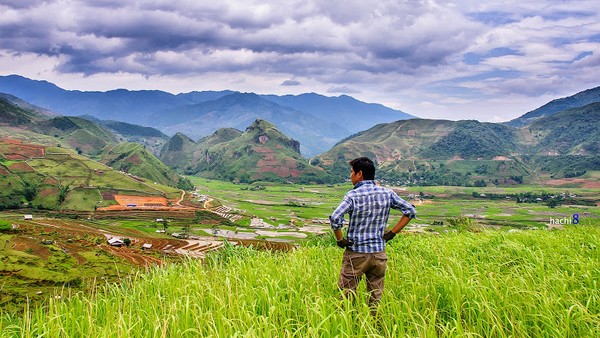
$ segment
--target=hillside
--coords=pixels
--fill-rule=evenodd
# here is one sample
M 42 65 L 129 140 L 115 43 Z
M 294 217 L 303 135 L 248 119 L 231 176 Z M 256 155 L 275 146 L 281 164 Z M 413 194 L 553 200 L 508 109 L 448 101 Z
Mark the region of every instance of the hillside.
M 13 98 L 8 95 L 2 94 L 4 95 L 0 95 L 0 125 L 19 126 L 27 126 L 32 124 L 50 118 L 34 110 L 26 108 L 24 104 L 20 105 L 14 103 L 16 98 Z
M 541 118 L 553 115 L 561 111 L 584 106 L 591 103 L 600 102 L 600 87 L 595 87 L 564 98 L 556 99 L 544 105 L 517 118 L 505 123 L 506 125 L 519 128 L 530 124 Z
M 55 146 L 84 155 L 93 157 L 115 166 L 134 175 L 170 186 L 180 186 L 180 178 L 174 171 L 162 163 L 145 148 L 144 142 L 119 144 L 117 136 L 104 126 L 89 120 L 77 117 L 69 117 L 63 116 L 51 117 L 32 111 L 23 109 L 11 102 L 0 99 L 0 137 L 13 140 L 18 140 L 25 144 L 34 142 L 45 147 L 50 146 Z M 113 123 L 107 122 L 111 126 L 129 137 L 135 138 L 139 137 L 148 140 L 163 140 L 154 146 L 161 146 L 166 142 L 165 135 L 154 129 L 125 124 L 118 122 Z M 6 123 L 1 122 L 2 117 L 6 119 Z
M 562 112 L 540 120 L 528 128 L 517 129 L 497 124 L 468 121 L 421 120 L 417 119 L 382 124 L 343 140 L 329 151 L 314 158 L 311 163 L 321 167 L 332 173 L 337 180 L 345 179 L 348 174 L 348 161 L 358 156 L 370 156 L 376 161 L 380 169 L 378 178 L 405 185 L 470 185 L 511 184 L 538 181 L 541 175 L 557 178 L 580 176 L 587 171 L 600 170 L 597 152 L 591 151 L 597 148 L 598 123 L 597 104 L 583 108 Z M 578 135 L 571 135 L 568 130 L 577 131 Z M 569 157 L 573 155 L 582 155 L 577 158 Z
M 133 142 L 141 144 L 152 152 L 156 156 L 158 156 L 162 147 L 169 139 L 169 137 L 157 129 L 113 120 L 101 120 L 89 115 L 83 116 L 83 118 L 94 122 L 104 127 L 114 134 L 119 142 Z
M 141 144 L 129 142 L 123 142 L 108 148 L 99 155 L 100 161 L 108 166 L 126 173 L 148 179 L 152 182 L 156 182 L 161 184 L 176 187 L 179 181 L 179 176 L 170 168 L 153 155 Z
M 249 182 L 262 180 L 277 181 L 310 182 L 321 182 L 328 176 L 320 169 L 309 167 L 307 160 L 300 155 L 300 143 L 284 135 L 271 123 L 261 120 L 257 120 L 243 132 L 232 129 L 221 129 L 195 144 L 177 134 L 163 149 L 160 156 L 167 162 L 174 158 L 178 151 L 187 150 L 182 153 L 182 158 L 192 160 L 185 168 L 186 172 L 195 174 L 202 177 L 221 179 L 232 181 Z
M 161 196 L 172 194 L 174 199 L 179 194 L 178 190 L 137 177 L 130 176 L 92 160 L 69 149 L 26 143 L 16 140 L 2 139 L 0 145 L 0 209 L 27 206 L 35 208 L 56 210 L 61 209 L 71 210 L 92 211 L 99 206 L 106 206 L 117 203 L 114 199 L 114 194 L 133 194 L 147 196 Z
M 162 149 L 159 157 L 163 162 L 176 170 L 189 174 L 196 172 L 195 164 L 205 160 L 208 149 L 218 144 L 230 141 L 242 134 L 239 130 L 231 128 L 220 128 L 211 135 L 207 136 L 196 142 L 195 142 L 185 135 L 180 133 L 175 134 Z
M 576 155 L 595 155 L 600 153 L 600 101 L 577 108 L 569 109 L 550 116 L 542 117 L 534 122 L 526 128 L 533 136 L 532 149 L 532 153 L 543 154 Z

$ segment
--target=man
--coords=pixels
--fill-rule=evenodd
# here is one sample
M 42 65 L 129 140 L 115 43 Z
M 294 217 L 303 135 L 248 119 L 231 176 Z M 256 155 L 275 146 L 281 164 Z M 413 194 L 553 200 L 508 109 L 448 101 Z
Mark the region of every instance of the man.
M 350 176 L 354 189 L 347 192 L 340 204 L 330 217 L 331 226 L 334 232 L 338 246 L 345 249 L 342 262 L 338 285 L 346 297 L 352 297 L 363 275 L 366 276 L 367 291 L 370 293 L 369 302 L 372 314 L 376 314 L 377 305 L 382 296 L 387 259 L 385 248 L 386 242 L 393 239 L 396 234 L 416 216 L 415 207 L 402 199 L 390 189 L 378 186 L 374 180 L 375 176 L 375 167 L 372 161 L 366 157 L 360 157 L 349 162 L 351 167 Z M 390 230 L 385 232 L 390 210 L 390 208 L 400 210 L 403 215 L 398 223 Z M 344 223 L 344 216 L 347 212 L 349 216 L 347 238 L 343 238 L 342 228 Z

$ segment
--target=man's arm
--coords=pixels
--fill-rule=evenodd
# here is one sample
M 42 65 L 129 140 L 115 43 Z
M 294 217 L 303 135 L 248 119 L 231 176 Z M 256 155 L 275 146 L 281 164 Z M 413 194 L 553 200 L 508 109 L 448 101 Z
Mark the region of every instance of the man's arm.
M 343 234 L 341 229 L 334 229 L 333 231 L 337 242 L 338 241 L 339 241 L 343 239 Z
M 413 219 L 403 214 L 401 218 L 398 222 L 390 231 L 395 234 L 399 233 L 399 232 Z
M 393 239 L 396 235 L 399 232 L 413 219 L 408 216 L 404 214 L 403 214 L 401 218 L 395 226 L 390 230 L 384 233 L 382 237 L 383 240 L 387 242 Z
M 352 243 L 343 237 L 342 229 L 344 221 L 344 214 L 348 213 L 352 208 L 352 202 L 350 198 L 346 195 L 340 204 L 329 218 L 331 225 L 333 231 L 336 239 L 337 245 L 344 248 Z

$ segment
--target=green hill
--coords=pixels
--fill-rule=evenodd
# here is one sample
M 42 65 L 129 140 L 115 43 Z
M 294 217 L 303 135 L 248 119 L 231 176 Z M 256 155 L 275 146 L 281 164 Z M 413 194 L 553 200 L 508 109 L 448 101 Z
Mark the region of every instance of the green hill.
M 309 182 L 322 182 L 327 178 L 327 174 L 321 169 L 309 166 L 307 160 L 300 155 L 300 143 L 284 135 L 272 124 L 263 120 L 257 120 L 242 133 L 234 129 L 219 129 L 213 134 L 195 143 L 182 135 L 176 135 L 163 149 L 161 156 L 165 162 L 172 163 L 173 159 L 180 153 L 182 160 L 176 165 L 181 166 L 186 162 L 185 171 L 189 174 L 195 174 L 203 177 L 243 182 L 251 182 L 263 180 L 276 181 Z
M 315 158 L 310 162 L 331 172 L 338 181 L 348 177 L 348 161 L 359 156 L 367 156 L 375 160 L 379 167 L 378 178 L 395 182 L 399 184 L 420 185 L 467 185 L 498 180 L 503 183 L 513 177 L 526 175 L 528 170 L 521 162 L 508 156 L 517 150 L 517 137 L 515 129 L 495 124 L 472 121 L 459 121 L 412 119 L 378 125 L 368 130 L 355 135 L 340 142 L 329 151 Z
M 581 155 L 595 155 L 600 153 L 600 102 L 596 102 L 582 107 L 566 110 L 548 117 L 542 118 L 533 123 L 526 128 L 534 137 L 533 153 L 542 154 Z
M 148 179 L 153 182 L 176 187 L 179 181 L 179 177 L 174 170 L 170 168 L 163 163 L 151 153 L 141 144 L 128 142 L 124 142 L 115 145 L 107 149 L 99 155 L 100 160 L 108 166 L 132 175 Z
M 0 209 L 28 206 L 34 208 L 55 210 L 62 209 L 88 211 L 94 210 L 96 206 L 104 206 L 116 203 L 112 197 L 116 194 L 151 196 L 178 195 L 180 190 L 137 177 L 133 177 L 92 160 L 69 149 L 24 143 L 17 141 L 0 141 Z

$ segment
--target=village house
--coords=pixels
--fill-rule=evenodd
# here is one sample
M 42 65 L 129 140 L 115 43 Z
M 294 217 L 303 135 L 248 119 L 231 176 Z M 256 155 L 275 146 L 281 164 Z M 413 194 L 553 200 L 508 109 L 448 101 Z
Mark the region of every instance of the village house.
M 115 238 L 113 237 L 107 240 L 107 241 L 109 245 L 117 247 L 120 247 L 125 245 L 124 241 L 118 238 Z

